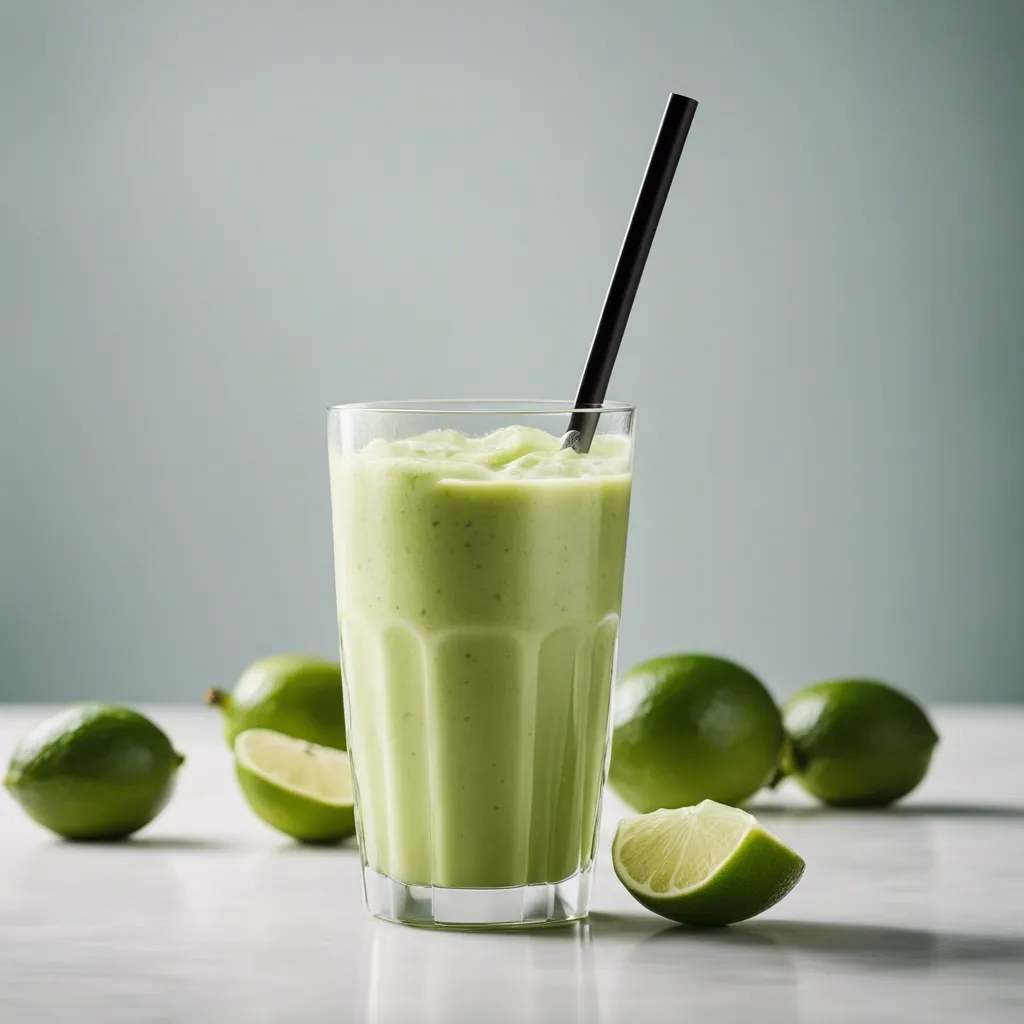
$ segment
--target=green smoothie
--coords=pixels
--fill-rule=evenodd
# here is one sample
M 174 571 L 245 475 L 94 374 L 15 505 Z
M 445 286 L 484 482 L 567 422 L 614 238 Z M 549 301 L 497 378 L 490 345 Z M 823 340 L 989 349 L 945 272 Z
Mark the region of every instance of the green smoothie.
M 479 438 L 440 430 L 398 441 L 374 440 L 355 454 L 332 453 L 332 491 L 337 585 L 349 739 L 366 862 L 375 872 L 409 885 L 473 888 L 509 887 L 562 881 L 592 863 L 606 758 L 609 706 L 619 621 L 631 482 L 631 451 L 628 437 L 597 435 L 588 454 L 559 450 L 559 439 L 537 428 L 509 427 Z

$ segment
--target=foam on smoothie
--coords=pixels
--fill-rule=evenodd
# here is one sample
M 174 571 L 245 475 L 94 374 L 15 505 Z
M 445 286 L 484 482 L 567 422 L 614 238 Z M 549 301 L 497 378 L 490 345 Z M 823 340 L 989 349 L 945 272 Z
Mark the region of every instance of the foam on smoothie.
M 435 430 L 409 438 L 392 441 L 378 438 L 366 445 L 358 454 L 358 459 L 407 463 L 410 471 L 433 472 L 441 479 L 561 479 L 585 476 L 625 474 L 629 472 L 630 441 L 624 436 L 596 435 L 588 453 L 580 454 L 570 448 L 562 449 L 560 438 L 537 428 L 509 426 L 475 438 L 453 430 Z

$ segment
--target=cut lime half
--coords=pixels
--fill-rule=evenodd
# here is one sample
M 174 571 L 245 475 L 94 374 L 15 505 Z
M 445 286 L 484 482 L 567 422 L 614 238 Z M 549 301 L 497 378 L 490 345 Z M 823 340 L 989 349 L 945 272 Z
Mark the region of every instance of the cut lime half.
M 657 811 L 624 819 L 619 823 L 611 850 L 616 874 L 633 897 L 655 913 L 683 924 L 720 927 L 758 915 L 782 899 L 796 884 L 804 872 L 805 862 L 745 811 L 706 800 L 696 806 Z
M 237 777 L 244 794 L 253 810 L 269 825 L 301 841 L 322 843 L 338 841 L 355 833 L 352 781 L 348 757 L 344 752 L 262 729 L 253 729 L 240 733 L 234 744 Z

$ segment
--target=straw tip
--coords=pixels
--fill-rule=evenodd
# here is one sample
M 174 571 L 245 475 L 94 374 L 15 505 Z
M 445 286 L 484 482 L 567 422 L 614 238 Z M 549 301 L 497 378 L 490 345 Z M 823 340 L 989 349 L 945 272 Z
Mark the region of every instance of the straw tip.
M 566 432 L 562 439 L 560 447 L 561 450 L 572 448 L 578 452 L 582 436 L 580 430 L 571 429 Z

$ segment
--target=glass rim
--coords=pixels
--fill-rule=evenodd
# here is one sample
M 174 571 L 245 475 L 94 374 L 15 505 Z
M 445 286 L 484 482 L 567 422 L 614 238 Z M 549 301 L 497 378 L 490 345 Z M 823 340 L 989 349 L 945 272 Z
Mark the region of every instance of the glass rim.
M 518 416 L 561 415 L 590 412 L 600 414 L 606 413 L 633 414 L 637 410 L 634 405 L 613 401 L 606 401 L 598 405 L 579 405 L 573 400 L 544 399 L 415 399 L 411 400 L 391 400 L 347 403 L 329 406 L 328 414 L 345 413 L 424 415 L 514 415 Z

